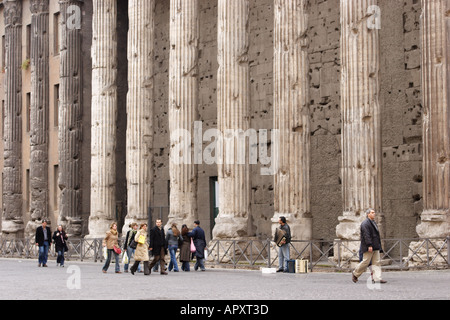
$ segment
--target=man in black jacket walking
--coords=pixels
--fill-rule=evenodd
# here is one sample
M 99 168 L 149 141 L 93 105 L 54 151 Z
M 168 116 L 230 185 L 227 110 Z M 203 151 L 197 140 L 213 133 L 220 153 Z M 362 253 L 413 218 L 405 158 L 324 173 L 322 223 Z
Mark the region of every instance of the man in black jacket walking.
M 165 272 L 165 256 L 167 253 L 167 245 L 165 239 L 165 233 L 162 227 L 162 223 L 161 219 L 156 219 L 156 225 L 150 232 L 150 242 L 149 249 L 152 253 L 154 257 L 149 267 L 150 271 L 159 261 L 161 269 L 160 274 L 167 275 L 167 272 Z
M 377 225 L 375 221 L 375 210 L 369 208 L 366 212 L 367 218 L 361 225 L 361 252 L 363 252 L 363 259 L 361 263 L 355 269 L 352 274 L 352 281 L 356 283 L 361 275 L 366 271 L 368 266 L 372 261 L 373 275 L 373 281 L 380 283 L 386 283 L 387 282 L 381 279 L 381 261 L 380 252 L 382 252 L 381 240 L 379 230 Z
M 48 255 L 49 248 L 52 242 L 52 236 L 50 227 L 47 226 L 47 222 L 48 221 L 44 220 L 42 222 L 42 226 L 41 226 L 36 229 L 35 240 L 36 245 L 39 247 L 39 267 L 47 267 Z

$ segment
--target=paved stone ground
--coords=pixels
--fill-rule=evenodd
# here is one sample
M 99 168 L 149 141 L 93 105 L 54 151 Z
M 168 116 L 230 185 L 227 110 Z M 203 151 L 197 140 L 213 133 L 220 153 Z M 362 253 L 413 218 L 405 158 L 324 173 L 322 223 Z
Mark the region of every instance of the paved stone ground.
M 349 300 L 396 300 L 400 299 L 417 300 L 429 299 L 450 300 L 450 270 L 436 271 L 385 272 L 383 276 L 388 283 L 377 287 L 367 282 L 368 274 L 363 275 L 358 284 L 352 283 L 350 273 L 311 273 L 306 275 L 292 274 L 263 274 L 259 271 L 235 270 L 211 268 L 204 272 L 170 272 L 168 276 L 161 276 L 158 272 L 148 276 L 138 273 L 133 276 L 129 273 L 115 274 L 113 263 L 106 275 L 101 272 L 102 263 L 66 262 L 66 268 L 56 267 L 56 263 L 51 261 L 48 268 L 38 268 L 35 260 L 0 259 L 0 300 L 34 300 L 38 299 L 55 300 L 110 300 L 114 299 L 125 300 L 243 300 L 247 301 L 262 300 L 298 300 L 326 300 L 330 299 Z

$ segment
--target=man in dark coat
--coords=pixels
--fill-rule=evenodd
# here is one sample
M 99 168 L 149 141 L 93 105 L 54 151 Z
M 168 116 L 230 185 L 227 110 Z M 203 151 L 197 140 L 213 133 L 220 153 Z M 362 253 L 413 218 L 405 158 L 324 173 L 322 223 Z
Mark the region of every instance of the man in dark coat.
M 201 271 L 205 271 L 205 267 L 204 262 L 205 260 L 204 251 L 206 247 L 206 243 L 205 234 L 204 230 L 200 227 L 200 221 L 196 220 L 195 222 L 194 220 L 194 229 L 186 235 L 193 238 L 193 242 L 196 248 L 195 257 L 196 255 L 196 262 L 194 268 L 196 272 L 200 266 Z
M 42 226 L 41 226 L 36 229 L 35 240 L 36 245 L 39 247 L 39 267 L 47 267 L 48 255 L 49 248 L 51 244 L 52 240 L 52 235 L 50 227 L 47 226 L 47 222 L 48 221 L 44 220 L 42 222 Z
M 366 212 L 367 218 L 361 225 L 361 246 L 360 250 L 363 254 L 363 258 L 361 262 L 352 273 L 352 281 L 356 283 L 358 279 L 367 269 L 370 263 L 372 263 L 373 273 L 373 282 L 385 283 L 387 282 L 381 279 L 381 259 L 380 252 L 382 252 L 381 239 L 378 227 L 375 221 L 375 210 L 369 208 Z
M 150 234 L 150 240 L 149 251 L 151 251 L 154 257 L 149 267 L 150 270 L 155 266 L 158 261 L 160 262 L 160 275 L 166 275 L 169 273 L 165 272 L 165 256 L 167 253 L 167 245 L 166 245 L 164 229 L 162 227 L 162 223 L 161 219 L 157 219 L 155 227 L 151 229 Z

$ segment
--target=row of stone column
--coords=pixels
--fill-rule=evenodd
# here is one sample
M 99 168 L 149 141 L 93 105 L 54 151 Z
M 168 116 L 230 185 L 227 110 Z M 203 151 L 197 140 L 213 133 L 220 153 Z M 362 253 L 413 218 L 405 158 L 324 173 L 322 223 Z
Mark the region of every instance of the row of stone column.
M 32 233 L 37 225 L 44 219 L 48 219 L 49 187 L 48 175 L 49 109 L 49 0 L 30 0 L 30 10 L 32 19 L 30 40 L 31 91 L 30 116 L 30 221 L 25 228 L 22 210 L 22 89 L 22 1 L 10 0 L 4 1 L 5 33 L 5 88 L 5 124 L 3 136 L 4 142 L 3 196 L 2 233 L 21 236 L 23 232 Z M 60 221 L 75 220 L 76 230 L 70 232 L 81 234 L 79 169 L 80 161 L 79 153 L 82 140 L 81 133 L 81 32 L 79 28 L 62 28 L 61 45 L 60 103 L 59 136 L 59 162 L 61 167 L 59 179 L 59 185 L 61 189 L 60 210 Z M 60 0 L 63 27 L 74 6 L 81 6 L 78 0 Z
M 338 238 L 356 239 L 364 210 L 370 207 L 382 214 L 381 171 L 381 136 L 379 94 L 379 35 L 377 27 L 367 23 L 376 12 L 377 0 L 341 1 L 341 42 L 342 170 L 344 213 L 337 228 Z M 274 38 L 274 127 L 280 134 L 280 145 L 276 152 L 279 162 L 274 178 L 275 223 L 281 214 L 287 217 L 297 239 L 312 238 L 312 217 L 310 211 L 309 170 L 310 152 L 308 81 L 308 17 L 305 0 L 276 0 L 274 4 L 275 15 Z M 424 109 L 424 213 L 417 233 L 423 236 L 448 233 L 449 223 L 450 174 L 449 165 L 449 107 L 448 94 L 449 60 L 448 0 L 423 1 L 422 30 Z M 115 216 L 115 154 L 117 107 L 117 0 L 93 0 L 91 213 L 89 227 L 91 237 L 102 236 Z M 129 91 L 127 101 L 127 145 L 128 221 L 146 221 L 152 193 L 152 162 L 153 74 L 154 0 L 129 0 L 128 70 Z M 218 128 L 222 133 L 229 129 L 246 131 L 250 126 L 248 39 L 249 0 L 218 0 Z M 81 141 L 81 63 L 80 32 L 63 28 L 61 51 L 60 159 L 61 217 L 79 233 L 79 152 Z M 3 190 L 3 230 L 12 233 L 23 228 L 21 201 L 21 53 L 21 1 L 9 0 L 5 3 L 6 41 L 6 76 L 4 177 Z M 197 119 L 198 89 L 198 43 L 199 39 L 198 0 L 171 0 L 170 35 L 169 105 L 170 131 L 185 129 L 194 136 L 193 122 Z M 33 22 L 32 69 L 33 88 L 31 117 L 32 163 L 30 168 L 32 196 L 32 221 L 47 217 L 48 185 L 46 170 L 48 166 L 48 126 L 47 122 L 48 94 L 48 34 L 48 1 L 32 1 Z M 220 205 L 219 214 L 213 234 L 215 238 L 249 237 L 250 198 L 250 171 L 248 162 L 219 163 Z M 179 223 L 196 218 L 197 169 L 195 163 L 177 164 L 170 161 L 171 203 L 170 221 Z M 80 4 L 75 0 L 60 1 L 63 18 L 69 6 Z M 175 150 L 180 141 L 171 139 L 171 150 Z M 226 142 L 219 145 L 225 160 Z

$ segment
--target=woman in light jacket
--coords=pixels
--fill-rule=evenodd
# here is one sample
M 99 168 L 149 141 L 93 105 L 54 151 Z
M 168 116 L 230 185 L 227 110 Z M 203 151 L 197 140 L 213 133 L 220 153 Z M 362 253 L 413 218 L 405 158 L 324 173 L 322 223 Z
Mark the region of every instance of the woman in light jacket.
M 103 241 L 103 247 L 105 247 L 106 245 L 107 251 L 107 258 L 104 266 L 103 267 L 103 273 L 107 273 L 111 260 L 112 255 L 116 256 L 115 257 L 115 273 L 120 273 L 119 254 L 118 254 L 114 251 L 114 247 L 115 245 L 118 249 L 119 248 L 118 239 L 117 222 L 113 222 L 110 227 L 110 229 L 106 234 L 106 236 Z
M 136 244 L 137 242 L 137 247 L 136 247 L 134 259 L 135 261 L 133 265 L 130 269 L 132 276 L 136 272 L 140 262 L 143 262 L 144 266 L 144 275 L 150 275 L 149 264 L 149 255 L 148 251 L 149 247 L 147 239 L 147 224 L 141 224 L 140 229 L 136 234 L 135 239 Z M 140 243 L 139 240 L 141 237 L 144 239 L 143 243 Z

